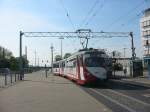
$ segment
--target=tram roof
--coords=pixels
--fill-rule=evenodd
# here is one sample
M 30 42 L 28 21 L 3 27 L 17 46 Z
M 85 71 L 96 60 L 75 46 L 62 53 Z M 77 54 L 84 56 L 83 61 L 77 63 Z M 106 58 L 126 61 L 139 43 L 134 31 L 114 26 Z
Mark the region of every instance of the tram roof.
M 77 52 L 74 53 L 69 57 L 65 59 L 59 61 L 53 62 L 56 63 L 62 62 L 69 59 L 73 59 L 76 55 L 79 55 L 84 54 L 90 52 L 97 52 L 106 53 L 104 49 L 96 49 L 90 48 L 88 49 L 81 49 Z

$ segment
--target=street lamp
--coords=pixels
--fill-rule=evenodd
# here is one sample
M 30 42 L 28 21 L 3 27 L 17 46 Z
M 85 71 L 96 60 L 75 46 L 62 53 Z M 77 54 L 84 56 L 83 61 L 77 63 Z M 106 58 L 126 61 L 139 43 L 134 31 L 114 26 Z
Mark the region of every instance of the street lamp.
M 62 40 L 65 38 L 61 37 L 59 38 L 61 41 L 61 59 L 63 59 L 63 49 L 62 46 L 63 48 L 62 44 Z
M 48 75 L 47 73 L 48 71 L 46 63 L 50 62 L 47 60 L 46 59 L 44 67 L 45 69 L 45 75 L 47 79 Z M 44 63 L 43 59 L 42 62 L 43 63 Z

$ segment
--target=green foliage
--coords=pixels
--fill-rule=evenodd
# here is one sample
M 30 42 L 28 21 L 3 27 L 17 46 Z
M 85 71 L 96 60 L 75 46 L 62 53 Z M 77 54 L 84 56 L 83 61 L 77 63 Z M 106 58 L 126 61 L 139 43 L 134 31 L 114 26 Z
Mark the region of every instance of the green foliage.
M 123 65 L 119 63 L 115 63 L 113 66 L 114 71 L 115 70 L 119 70 L 117 71 L 123 70 Z
M 0 46 L 0 59 L 3 58 L 10 59 L 12 56 L 12 52 L 7 49 Z
M 55 57 L 55 61 L 58 61 L 62 59 L 60 55 L 56 55 Z
M 4 48 L 0 46 L 0 68 L 9 68 L 14 71 L 18 71 L 19 69 L 19 57 L 14 57 L 12 56 L 12 52 L 7 49 Z M 23 63 L 23 68 L 27 68 L 28 66 L 28 59 L 27 61 L 24 55 L 22 59 Z
M 7 59 L 0 59 L 0 68 L 9 68 L 10 67 L 9 60 Z
M 71 56 L 71 53 L 67 53 L 64 55 L 64 59 L 65 59 Z
M 13 57 L 11 57 L 9 61 L 10 63 L 10 69 L 16 71 L 19 69 L 19 60 L 17 58 Z

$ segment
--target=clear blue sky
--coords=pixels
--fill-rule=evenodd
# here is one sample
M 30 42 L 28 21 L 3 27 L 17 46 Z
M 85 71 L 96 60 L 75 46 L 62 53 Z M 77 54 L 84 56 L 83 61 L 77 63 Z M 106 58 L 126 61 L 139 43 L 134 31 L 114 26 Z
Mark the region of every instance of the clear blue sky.
M 0 45 L 5 47 L 11 50 L 16 57 L 19 53 L 19 30 L 26 31 L 73 31 L 79 28 L 89 28 L 93 31 L 113 31 L 117 32 L 122 31 L 133 31 L 135 39 L 136 51 L 137 55 L 141 57 L 143 52 L 142 51 L 140 33 L 140 27 L 139 22 L 142 15 L 142 11 L 150 6 L 150 0 L 0 0 Z M 36 48 L 38 57 L 42 60 L 50 60 L 50 46 L 52 42 L 55 48 L 55 54 L 60 54 L 60 39 L 40 38 L 23 38 L 23 46 L 27 45 L 28 49 L 28 56 L 32 64 L 34 61 L 34 52 Z M 106 48 L 110 51 L 116 49 L 123 53 L 123 47 L 127 47 L 127 55 L 130 56 L 130 40 L 126 38 L 116 38 L 112 39 L 91 39 L 88 47 L 101 48 Z M 74 52 L 81 47 L 78 39 L 63 39 L 63 52 L 69 52 L 73 53 Z M 67 11 L 70 18 L 70 21 L 67 15 Z

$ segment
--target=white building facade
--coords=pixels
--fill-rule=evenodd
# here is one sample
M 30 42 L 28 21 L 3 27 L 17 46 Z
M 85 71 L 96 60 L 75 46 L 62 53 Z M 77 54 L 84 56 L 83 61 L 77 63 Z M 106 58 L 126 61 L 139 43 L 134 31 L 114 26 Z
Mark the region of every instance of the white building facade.
M 144 15 L 141 19 L 140 22 L 141 32 L 141 36 L 143 44 L 144 50 L 144 57 L 150 57 L 150 8 L 149 8 L 145 10 Z

